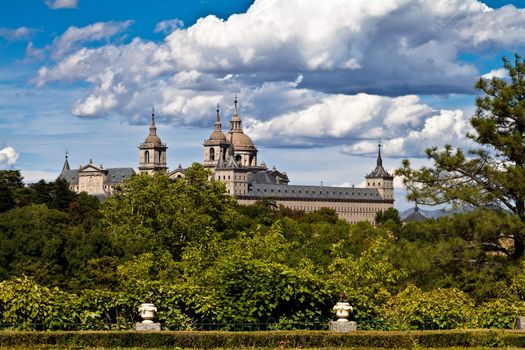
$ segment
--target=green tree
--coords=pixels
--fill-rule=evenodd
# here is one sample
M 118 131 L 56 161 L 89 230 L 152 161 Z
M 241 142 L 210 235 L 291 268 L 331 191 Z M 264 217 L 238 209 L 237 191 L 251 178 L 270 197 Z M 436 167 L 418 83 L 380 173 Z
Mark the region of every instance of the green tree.
M 525 61 L 516 54 L 514 64 L 504 57 L 504 65 L 509 75 L 509 81 L 495 77 L 490 80 L 482 78 L 476 83 L 476 88 L 483 93 L 476 101 L 476 114 L 469 120 L 474 131 L 466 135 L 480 146 L 466 153 L 460 148 L 455 149 L 450 145 L 445 145 L 444 151 L 435 147 L 426 150 L 428 158 L 434 163 L 431 167 L 424 167 L 418 170 L 412 169 L 408 160 L 404 160 L 401 168 L 397 169 L 396 174 L 404 177 L 404 183 L 408 190 L 408 199 L 424 204 L 431 205 L 446 203 L 464 203 L 473 207 L 496 206 L 513 213 L 524 223 L 525 218 Z M 512 233 L 513 245 L 512 256 L 521 257 L 525 251 L 524 230 L 523 226 Z
M 0 213 L 15 208 L 17 204 L 18 194 L 24 187 L 23 182 L 22 183 L 23 178 L 18 170 L 0 170 Z
M 163 172 L 152 175 L 140 174 L 132 177 L 126 181 L 115 195 L 110 197 L 102 204 L 101 211 L 102 217 L 100 226 L 114 238 L 118 246 L 122 248 L 125 256 L 129 257 L 147 252 L 168 250 L 176 260 L 179 257 L 183 247 L 190 242 L 206 240 L 210 234 L 227 231 L 233 221 L 235 212 L 233 198 L 225 194 L 224 186 L 217 181 L 208 181 L 209 173 L 199 164 L 195 163 L 186 172 L 186 177 L 173 181 Z
M 394 224 L 399 225 L 401 224 L 401 221 L 399 213 L 397 209 L 393 208 L 389 208 L 385 211 L 378 211 L 376 214 L 375 219 L 375 223 L 378 225 L 382 225 L 391 220 Z

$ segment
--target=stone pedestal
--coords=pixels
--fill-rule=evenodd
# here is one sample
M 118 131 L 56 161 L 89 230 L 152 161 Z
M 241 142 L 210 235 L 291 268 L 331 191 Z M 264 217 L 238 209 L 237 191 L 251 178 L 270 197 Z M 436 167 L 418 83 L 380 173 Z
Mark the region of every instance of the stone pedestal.
M 338 321 L 331 321 L 329 324 L 329 330 L 332 331 L 341 333 L 345 333 L 358 330 L 357 329 L 357 323 L 353 321 L 342 322 Z
M 516 317 L 515 320 L 515 324 L 514 329 L 519 330 L 525 330 L 525 317 L 521 316 L 522 317 Z
M 159 323 L 136 323 L 135 328 L 138 331 L 160 331 L 161 329 L 161 324 Z

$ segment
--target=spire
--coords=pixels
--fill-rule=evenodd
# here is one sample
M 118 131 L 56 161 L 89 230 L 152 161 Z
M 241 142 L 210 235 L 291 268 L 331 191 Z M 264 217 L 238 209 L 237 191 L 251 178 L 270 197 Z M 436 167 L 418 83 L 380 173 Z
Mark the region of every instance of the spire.
M 238 100 L 237 95 L 235 95 L 234 102 L 234 112 L 232 118 L 230 122 L 230 132 L 242 132 L 241 124 L 241 120 L 238 114 Z
M 151 121 L 150 130 L 150 134 L 148 135 L 155 136 L 156 136 L 156 132 L 155 117 L 155 111 L 153 106 L 152 109 Z
M 221 125 L 222 127 L 220 120 L 220 113 L 219 104 L 217 104 L 216 115 L 216 120 L 214 126 L 215 124 L 215 131 L 221 131 Z
M 378 150 L 377 163 L 378 168 L 379 166 L 382 167 L 382 163 L 381 150 L 381 139 L 379 139 L 378 146 Z
M 67 149 L 66 148 L 65 155 L 65 159 L 63 167 L 62 172 L 70 170 L 70 167 L 68 161 L 68 154 L 69 154 Z
M 379 140 L 378 145 L 378 152 L 376 166 L 374 170 L 369 174 L 365 177 L 368 178 L 388 178 L 392 177 L 383 167 L 381 153 L 381 140 Z

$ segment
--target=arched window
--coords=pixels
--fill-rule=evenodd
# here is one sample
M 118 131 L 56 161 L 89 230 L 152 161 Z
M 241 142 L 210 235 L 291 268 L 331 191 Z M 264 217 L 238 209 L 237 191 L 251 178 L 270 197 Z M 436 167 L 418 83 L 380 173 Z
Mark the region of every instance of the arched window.
M 235 158 L 236 161 L 239 162 L 241 161 L 241 155 L 236 155 Z
M 210 150 L 210 160 L 213 161 L 215 160 L 215 150 L 216 149 L 212 148 Z
M 157 151 L 157 162 L 161 163 L 162 162 L 161 158 L 162 154 L 162 151 L 158 150 L 160 151 Z
M 149 163 L 150 161 L 150 156 L 149 151 L 145 151 L 144 155 L 145 163 Z
M 253 164 L 254 156 L 252 155 L 250 155 L 249 160 L 249 165 L 251 166 L 255 166 L 255 164 Z

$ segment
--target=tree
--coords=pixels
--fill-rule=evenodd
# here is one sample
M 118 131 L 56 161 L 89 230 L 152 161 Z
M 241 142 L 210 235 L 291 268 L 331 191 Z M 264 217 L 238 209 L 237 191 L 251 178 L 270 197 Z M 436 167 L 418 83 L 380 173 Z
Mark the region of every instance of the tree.
M 6 211 L 16 207 L 17 201 L 17 192 L 24 188 L 23 181 L 22 183 L 23 178 L 18 170 L 0 170 L 0 212 Z
M 397 209 L 393 208 L 389 208 L 385 211 L 379 211 L 376 213 L 375 220 L 376 225 L 382 225 L 386 223 L 387 221 L 392 220 L 393 224 L 400 225 L 401 221 L 399 213 Z
M 525 225 L 525 61 L 517 54 L 513 63 L 504 57 L 504 64 L 509 76 L 508 81 L 496 77 L 489 80 L 481 77 L 475 86 L 483 94 L 476 101 L 476 114 L 469 120 L 474 131 L 466 135 L 480 146 L 465 152 L 459 148 L 455 149 L 450 145 L 445 145 L 443 151 L 434 146 L 426 150 L 427 156 L 433 163 L 432 167 L 424 167 L 418 170 L 412 169 L 408 160 L 404 160 L 401 168 L 397 169 L 396 175 L 404 176 L 404 183 L 408 191 L 408 199 L 424 204 L 433 205 L 446 203 L 465 204 L 475 207 L 497 207 L 515 214 Z M 519 258 L 525 253 L 524 224 L 509 236 L 513 241 L 513 252 L 500 245 L 495 245 L 491 248 Z
M 234 220 L 234 199 L 225 194 L 224 186 L 220 182 L 208 180 L 209 173 L 200 164 L 194 163 L 186 172 L 186 177 L 173 181 L 163 172 L 152 175 L 140 174 L 132 177 L 124 182 L 121 188 L 115 195 L 108 198 L 101 206 L 101 227 L 114 238 L 118 246 L 123 249 L 123 254 L 128 257 L 148 252 L 168 250 L 176 260 L 179 256 L 183 247 L 190 242 L 205 240 L 214 233 L 227 231 Z

